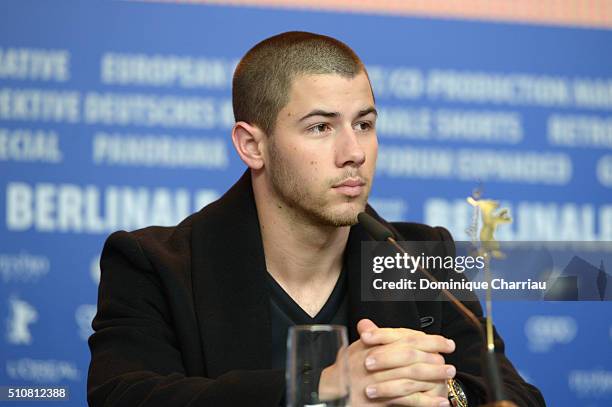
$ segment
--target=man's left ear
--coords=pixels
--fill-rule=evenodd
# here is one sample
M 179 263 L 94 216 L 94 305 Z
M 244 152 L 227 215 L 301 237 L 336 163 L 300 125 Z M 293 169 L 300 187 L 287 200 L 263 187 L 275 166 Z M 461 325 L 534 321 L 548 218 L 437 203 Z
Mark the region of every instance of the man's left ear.
M 234 126 L 232 130 L 232 142 L 241 159 L 249 168 L 257 170 L 262 168 L 264 165 L 264 158 L 262 154 L 263 142 L 265 135 L 261 129 L 248 123 L 243 121 L 239 121 Z

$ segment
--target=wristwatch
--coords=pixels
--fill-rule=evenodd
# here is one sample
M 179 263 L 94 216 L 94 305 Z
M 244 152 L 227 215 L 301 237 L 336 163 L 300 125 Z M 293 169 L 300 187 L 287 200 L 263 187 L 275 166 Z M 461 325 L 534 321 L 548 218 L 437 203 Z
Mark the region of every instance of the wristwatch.
M 447 382 L 448 394 L 448 398 L 450 403 L 452 407 L 468 407 L 468 403 L 467 398 L 464 391 L 459 382 L 453 379 L 448 379 Z

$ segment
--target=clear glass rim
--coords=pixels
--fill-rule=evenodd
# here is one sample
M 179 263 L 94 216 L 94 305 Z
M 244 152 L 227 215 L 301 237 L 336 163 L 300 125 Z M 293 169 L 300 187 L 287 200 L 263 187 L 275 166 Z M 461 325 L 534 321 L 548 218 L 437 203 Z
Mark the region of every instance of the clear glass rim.
M 316 324 L 312 325 L 296 325 L 289 327 L 289 331 L 300 332 L 324 332 L 341 331 L 346 330 L 346 327 L 342 325 L 337 325 L 333 324 L 329 325 L 325 324 Z

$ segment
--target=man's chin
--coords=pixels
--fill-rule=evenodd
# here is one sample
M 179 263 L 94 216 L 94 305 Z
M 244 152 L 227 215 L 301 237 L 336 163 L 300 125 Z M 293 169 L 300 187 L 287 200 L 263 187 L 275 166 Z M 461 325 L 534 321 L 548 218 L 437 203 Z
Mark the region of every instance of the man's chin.
M 325 217 L 331 226 L 339 227 L 350 226 L 355 225 L 358 221 L 358 214 L 365 210 L 365 203 L 361 204 L 355 203 L 345 204 L 349 207 L 342 208 L 332 213 L 328 213 Z
M 339 227 L 352 226 L 357 223 L 357 219 L 356 215 L 355 217 L 344 216 L 342 217 L 335 217 L 328 219 L 328 226 Z

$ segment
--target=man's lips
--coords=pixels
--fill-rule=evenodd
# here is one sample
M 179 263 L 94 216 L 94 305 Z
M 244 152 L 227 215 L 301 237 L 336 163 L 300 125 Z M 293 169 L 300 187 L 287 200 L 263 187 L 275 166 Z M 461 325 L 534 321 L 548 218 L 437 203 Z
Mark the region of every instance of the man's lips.
M 350 178 L 334 185 L 333 187 L 335 188 L 345 186 L 351 187 L 362 186 L 366 184 L 366 183 L 363 179 L 359 178 Z
M 352 197 L 355 197 L 361 194 L 363 190 L 366 183 L 365 181 L 359 178 L 352 178 L 343 181 L 333 186 L 334 189 L 344 195 Z

